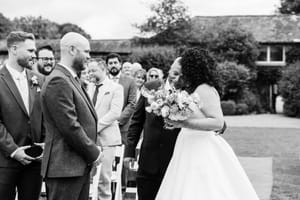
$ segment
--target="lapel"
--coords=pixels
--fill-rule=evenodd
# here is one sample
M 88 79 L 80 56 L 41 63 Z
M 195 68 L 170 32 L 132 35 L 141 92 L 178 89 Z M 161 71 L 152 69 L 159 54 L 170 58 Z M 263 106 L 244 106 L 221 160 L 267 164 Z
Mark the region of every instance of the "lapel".
M 11 92 L 16 100 L 18 104 L 23 111 L 28 117 L 29 115 L 26 109 L 20 93 L 11 75 L 7 69 L 5 65 L 1 70 L 1 77 L 4 81 Z
M 65 75 L 69 77 L 70 80 L 75 87 L 81 95 L 82 97 L 85 101 L 90 109 L 91 112 L 97 121 L 97 115 L 95 111 L 94 106 L 92 104 L 90 99 L 89 98 L 87 93 L 83 87 L 81 87 L 80 83 L 78 83 L 68 70 L 58 64 L 56 67 L 58 67 L 56 68 L 65 74 Z
M 30 70 L 26 70 L 28 84 L 29 92 L 29 116 L 32 112 L 35 99 L 36 90 L 37 90 L 36 86 L 34 86 L 33 87 L 32 82 L 31 80 L 34 75 Z
M 100 105 L 101 105 L 103 101 L 102 102 L 105 93 L 111 91 L 108 89 L 112 87 L 106 87 L 110 85 L 110 80 L 105 80 L 103 83 L 103 87 L 102 85 L 99 89 L 99 92 L 97 98 L 97 102 L 95 107 L 100 107 Z

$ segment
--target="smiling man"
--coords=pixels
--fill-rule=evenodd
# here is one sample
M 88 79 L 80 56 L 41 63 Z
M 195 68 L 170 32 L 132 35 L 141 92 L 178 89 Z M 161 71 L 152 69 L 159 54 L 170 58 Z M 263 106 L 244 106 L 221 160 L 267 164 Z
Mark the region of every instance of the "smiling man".
M 55 63 L 54 51 L 52 47 L 48 45 L 40 47 L 37 51 L 37 58 L 38 60 L 37 64 L 37 68 L 38 72 L 42 74 L 47 76 L 48 75 L 53 71 Z

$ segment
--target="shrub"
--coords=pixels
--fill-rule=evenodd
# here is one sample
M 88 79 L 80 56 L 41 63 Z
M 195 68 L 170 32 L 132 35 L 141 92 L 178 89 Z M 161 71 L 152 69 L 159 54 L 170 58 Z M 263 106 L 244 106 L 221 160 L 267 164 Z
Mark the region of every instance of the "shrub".
M 236 113 L 235 114 L 239 115 L 248 114 L 249 113 L 248 106 L 247 104 L 243 103 L 240 103 L 236 104 Z
M 248 69 L 243 65 L 236 64 L 235 62 L 230 62 L 224 61 L 226 62 L 220 63 L 218 64 L 217 69 L 219 79 L 222 93 L 222 99 L 225 100 L 233 100 L 237 102 L 241 99 L 243 95 L 243 91 L 248 88 L 248 83 L 250 76 L 249 69 Z
M 279 83 L 279 90 L 283 98 L 284 102 L 284 113 L 289 116 L 296 117 L 300 117 L 300 63 L 299 61 L 295 63 L 288 66 L 283 72 L 281 81 Z
M 260 113 L 262 112 L 262 108 L 258 94 L 257 95 L 251 91 L 247 89 L 243 91 L 243 96 L 239 103 L 243 103 L 247 105 L 248 107 L 248 113 L 253 113 L 251 112 Z
M 236 103 L 234 101 L 230 100 L 226 101 L 222 101 L 221 104 L 222 110 L 224 115 L 234 115 L 236 112 Z
M 129 58 L 134 62 L 139 62 L 143 67 L 143 68 L 147 70 L 151 68 L 151 67 L 155 67 L 163 70 L 164 74 L 166 75 L 171 65 L 175 59 L 176 57 L 176 49 L 172 47 L 166 46 L 149 46 L 145 47 L 137 47 L 132 50 L 132 54 Z

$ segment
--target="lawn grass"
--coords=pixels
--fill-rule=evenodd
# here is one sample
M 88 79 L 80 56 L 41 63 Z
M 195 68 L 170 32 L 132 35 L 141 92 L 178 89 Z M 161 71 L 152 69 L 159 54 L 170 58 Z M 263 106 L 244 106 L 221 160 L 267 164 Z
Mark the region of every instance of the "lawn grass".
M 233 128 L 229 127 L 223 136 L 233 148 L 238 156 L 268 157 L 273 157 L 273 178 L 274 176 L 271 200 L 300 200 L 300 129 L 272 128 Z

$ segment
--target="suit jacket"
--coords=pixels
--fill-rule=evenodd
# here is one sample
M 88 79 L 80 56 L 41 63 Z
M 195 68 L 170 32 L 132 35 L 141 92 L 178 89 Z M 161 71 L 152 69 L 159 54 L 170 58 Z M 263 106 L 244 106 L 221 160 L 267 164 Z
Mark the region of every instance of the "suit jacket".
M 121 131 L 122 141 L 125 145 L 127 141 L 126 141 L 128 129 L 130 122 L 130 120 L 134 111 L 136 103 L 136 93 L 137 87 L 135 83 L 134 79 L 131 78 L 125 75 L 121 74 L 119 81 L 119 85 L 120 83 L 123 87 L 124 95 L 124 99 L 123 110 L 119 120 L 120 129 Z
M 125 149 L 125 157 L 135 157 L 135 152 L 136 146 L 140 138 L 141 133 L 143 130 L 143 140 L 140 151 L 139 160 L 139 169 L 150 174 L 160 174 L 163 176 L 166 170 L 173 153 L 174 148 L 178 133 L 179 133 L 180 129 L 168 130 L 163 128 L 164 123 L 162 117 L 157 116 L 152 113 L 145 112 L 145 107 L 149 105 L 147 100 L 142 94 L 139 99 L 129 127 L 127 139 L 128 144 Z M 153 89 L 156 90 L 163 84 L 159 81 L 145 83 L 145 87 L 151 90 Z
M 25 69 L 27 75 L 29 94 L 29 114 L 26 109 L 20 93 L 11 75 L 5 66 L 0 69 L 0 167 L 18 167 L 23 165 L 14 159 L 10 158 L 10 155 L 20 146 L 31 145 L 36 142 L 37 143 L 43 142 L 44 138 L 43 120 L 40 102 L 40 89 L 44 81 L 44 77 L 32 71 Z M 32 82 L 32 77 L 37 77 L 37 85 Z
M 71 177 L 82 176 L 87 167 L 93 163 L 97 159 L 99 152 L 97 145 L 95 143 L 97 134 L 97 118 L 96 113 L 90 100 L 88 95 L 67 69 L 58 64 L 49 76 L 47 76 L 41 92 L 42 108 L 45 118 L 46 136 L 44 154 L 42 162 L 42 177 Z
M 98 130 L 97 128 L 98 133 L 98 137 L 97 144 L 103 146 L 113 146 L 121 144 L 121 135 L 117 119 L 118 120 L 120 117 L 122 111 L 123 105 L 123 97 L 124 99 L 123 91 L 123 87 L 119 84 L 107 78 L 103 81 L 103 85 L 99 88 L 99 92 L 97 96 L 97 101 L 95 107 L 96 112 L 98 117 L 98 124 L 97 122 Z M 89 85 L 88 93 L 92 99 L 95 89 L 95 85 Z

